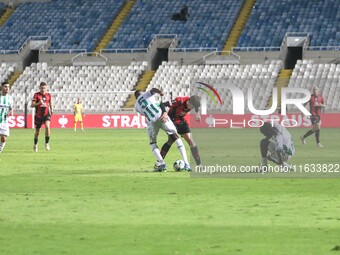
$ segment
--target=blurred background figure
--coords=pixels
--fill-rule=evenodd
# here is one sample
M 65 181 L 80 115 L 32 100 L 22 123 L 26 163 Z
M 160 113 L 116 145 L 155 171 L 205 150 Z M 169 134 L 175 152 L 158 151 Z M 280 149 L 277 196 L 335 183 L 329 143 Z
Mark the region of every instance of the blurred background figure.
M 78 98 L 77 100 L 77 104 L 76 102 L 73 107 L 74 111 L 74 131 L 76 131 L 77 127 L 77 122 L 81 123 L 80 124 L 80 127 L 82 131 L 84 131 L 83 122 L 84 111 L 83 110 L 83 106 L 80 98 Z

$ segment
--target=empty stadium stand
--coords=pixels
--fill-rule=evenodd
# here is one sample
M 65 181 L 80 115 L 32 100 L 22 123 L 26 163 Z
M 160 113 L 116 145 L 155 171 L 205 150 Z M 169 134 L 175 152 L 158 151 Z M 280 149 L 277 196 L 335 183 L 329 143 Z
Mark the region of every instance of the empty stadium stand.
M 313 86 L 317 86 L 322 94 L 325 100 L 325 112 L 340 111 L 340 64 L 316 64 L 310 60 L 304 60 L 302 61 L 298 61 L 294 69 L 288 86 L 290 87 L 305 88 L 312 91 Z M 298 110 L 293 106 L 289 106 L 288 110 L 293 111 Z M 296 99 L 302 95 L 296 94 L 289 96 Z
M 198 81 L 205 82 L 219 87 L 218 92 L 225 103 L 221 106 L 218 105 L 214 106 L 212 101 L 208 101 L 208 107 L 213 111 L 218 111 L 232 112 L 232 98 L 231 94 L 227 88 L 219 88 L 224 84 L 233 84 L 242 90 L 246 96 L 248 88 L 253 88 L 254 100 L 254 107 L 257 109 L 266 109 L 268 102 L 271 97 L 272 91 L 279 72 L 282 67 L 281 61 L 271 61 L 266 64 L 250 65 L 181 65 L 175 62 L 165 62 L 160 66 L 155 75 L 148 88 L 159 87 L 163 89 L 166 95 L 162 100 L 170 100 L 170 94 L 174 98 L 178 96 L 197 94 L 202 95 L 201 91 L 195 90 L 195 83 Z
M 267 0 L 257 0 L 250 17 L 239 39 L 237 47 L 263 47 L 280 46 L 284 37 L 286 32 L 305 32 L 309 33 L 311 40 L 311 46 L 339 46 L 340 38 L 339 24 L 340 16 L 339 2 L 336 0 L 312 1 L 308 0 L 298 0 L 300 1 L 290 0 L 275 1 Z
M 177 34 L 180 41 L 179 48 L 216 48 L 221 50 L 241 8 L 244 1 L 234 0 L 216 0 L 212 1 L 196 0 L 189 0 L 185 2 L 189 8 L 189 17 L 188 21 L 175 21 L 171 20 L 171 16 L 182 8 L 183 2 L 179 1 L 138 0 L 135 5 L 118 31 L 109 44 L 108 48 L 145 48 L 149 45 L 154 34 Z
M 51 49 L 85 49 L 88 51 L 93 51 L 95 47 L 108 28 L 112 21 L 119 11 L 124 1 L 120 0 L 82 1 L 78 0 L 72 1 L 62 1 L 55 0 L 46 2 L 23 3 L 18 6 L 15 11 L 7 21 L 0 29 L 0 50 L 18 50 L 23 44 L 29 36 L 52 36 L 52 44 Z
M 0 82 L 8 81 L 11 76 L 14 72 L 17 66 L 17 64 L 15 63 L 2 63 L 0 66 Z
M 30 100 L 34 93 L 38 91 L 40 82 L 43 81 L 47 83 L 49 92 L 53 94 L 54 110 L 59 113 L 72 112 L 72 107 L 77 98 L 81 97 L 87 113 L 94 113 L 119 111 L 121 107 L 138 81 L 139 77 L 145 70 L 146 66 L 146 62 L 137 62 L 127 66 L 49 66 L 45 63 L 41 63 L 33 64 L 25 69 L 23 73 L 14 84 L 11 92 L 16 101 L 14 110 L 17 112 L 23 112 L 26 98 L 28 96 L 30 105 Z

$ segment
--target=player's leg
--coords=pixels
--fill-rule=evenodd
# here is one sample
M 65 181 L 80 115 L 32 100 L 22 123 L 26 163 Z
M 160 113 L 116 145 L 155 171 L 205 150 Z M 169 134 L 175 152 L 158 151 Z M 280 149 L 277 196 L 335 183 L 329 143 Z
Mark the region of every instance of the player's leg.
M 1 134 L 0 145 L 0 154 L 2 152 L 6 144 L 6 136 Z
M 0 125 L 0 153 L 2 152 L 6 144 L 6 140 L 9 135 L 9 128 L 8 124 L 4 123 Z
M 266 157 L 271 161 L 278 165 L 280 165 L 280 161 L 279 158 L 277 150 L 276 152 L 276 147 L 274 143 L 275 142 L 270 142 L 268 146 L 268 150 L 270 154 Z M 291 156 L 287 154 L 283 151 L 282 153 L 281 151 L 282 162 L 283 164 L 281 165 L 287 169 L 283 169 L 286 170 L 290 171 L 291 167 L 288 162 L 288 161 L 291 157 Z
M 77 115 L 74 115 L 74 131 L 78 130 L 77 129 Z
M 267 166 L 267 161 L 268 147 L 270 143 L 271 142 L 267 139 L 262 139 L 260 142 L 260 146 L 261 160 L 262 158 L 261 163 L 262 166 Z
M 50 122 L 51 121 L 47 120 L 45 122 L 45 147 L 48 152 L 50 149 L 49 141 L 50 139 Z
M 185 147 L 182 141 L 178 135 L 176 129 L 176 128 L 171 120 L 166 121 L 168 122 L 162 123 L 162 128 L 175 142 L 185 164 L 185 170 L 190 171 L 191 171 L 190 164 L 189 164 L 186 152 Z
M 198 148 L 192 137 L 192 134 L 190 132 L 182 135 L 183 138 L 185 139 L 189 146 L 191 151 L 191 153 L 195 161 L 197 166 L 201 165 L 201 161 L 200 156 L 198 149 Z
M 186 120 L 179 125 L 176 125 L 177 130 L 178 134 L 179 134 L 185 139 L 189 146 L 191 151 L 191 153 L 195 161 L 197 166 L 199 166 L 201 163 L 200 157 L 197 146 L 192 138 L 191 131 L 187 122 Z
M 168 135 L 168 139 L 167 142 L 164 143 L 161 149 L 161 154 L 163 158 L 163 160 L 166 156 L 171 147 L 174 142 L 174 141 L 171 136 Z
M 322 147 L 324 146 L 320 143 L 320 121 L 318 121 L 314 126 L 315 133 L 315 137 L 317 145 L 317 146 L 321 148 Z
M 157 160 L 157 170 L 161 172 L 167 170 L 167 168 L 164 160 L 157 145 L 157 136 L 159 131 L 160 125 L 158 122 L 154 122 L 156 123 L 149 124 L 147 128 L 148 136 L 149 136 L 150 146 L 152 152 L 156 158 Z
M 268 154 L 267 159 L 279 165 L 280 164 L 279 161 L 279 157 L 276 150 L 276 146 L 275 146 L 274 142 L 270 141 L 268 145 L 268 149 L 269 155 Z
M 84 131 L 83 125 L 83 121 L 82 116 L 83 115 L 79 114 L 79 118 L 78 118 L 80 125 L 82 131 Z
M 40 127 L 42 126 L 36 126 L 36 127 L 34 135 L 34 145 L 33 149 L 35 153 L 36 152 L 38 151 L 38 140 L 40 132 Z
M 165 143 L 163 145 L 161 149 L 161 154 L 163 158 L 165 158 L 172 145 L 175 141 L 170 137 L 172 136 L 168 136 L 168 141 Z M 180 125 L 173 123 L 175 126 L 178 134 L 181 134 L 181 125 Z
M 38 152 L 38 140 L 40 132 L 40 129 L 42 124 L 42 120 L 39 118 L 35 117 L 35 126 L 34 141 L 34 145 L 33 150 L 34 152 Z
M 315 125 L 317 120 L 315 116 L 312 116 L 311 118 L 311 122 L 313 126 L 313 128 L 305 133 L 304 135 L 300 137 L 301 142 L 305 145 L 306 145 L 306 141 L 305 139 L 311 135 L 314 134 L 316 129 L 315 130 Z

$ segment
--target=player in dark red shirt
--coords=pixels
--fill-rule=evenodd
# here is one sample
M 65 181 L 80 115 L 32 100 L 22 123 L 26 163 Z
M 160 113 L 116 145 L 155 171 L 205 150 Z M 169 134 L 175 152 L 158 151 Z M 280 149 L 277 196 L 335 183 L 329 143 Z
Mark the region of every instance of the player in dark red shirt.
M 165 102 L 161 104 L 166 107 L 171 107 L 168 111 L 168 115 L 175 125 L 178 133 L 184 138 L 189 145 L 192 155 L 195 160 L 197 166 L 201 166 L 201 161 L 197 146 L 194 141 L 192 137 L 188 122 L 188 117 L 187 113 L 189 113 L 194 108 L 196 112 L 196 120 L 200 121 L 199 107 L 200 107 L 200 96 L 186 96 L 184 97 L 178 97 L 171 101 Z M 171 146 L 174 142 L 170 135 L 167 142 L 162 146 L 161 150 L 161 154 L 163 158 L 165 158 Z
M 44 123 L 45 127 L 45 147 L 48 152 L 50 149 L 49 143 L 50 135 L 50 123 L 51 115 L 53 114 L 52 99 L 51 95 L 47 92 L 47 86 L 45 82 L 41 82 L 39 87 L 40 91 L 34 94 L 32 101 L 31 108 L 35 107 L 35 126 L 36 130 L 34 136 L 34 149 L 33 147 L 34 152 L 38 152 L 38 139 L 41 127 Z
M 319 92 L 318 88 L 315 85 L 313 88 L 313 92 L 309 101 L 310 111 L 312 115 L 311 116 L 311 122 L 313 126 L 314 127 L 310 130 L 304 135 L 300 137 L 301 140 L 304 145 L 306 145 L 306 143 L 305 139 L 309 136 L 315 133 L 316 142 L 318 147 L 323 147 L 323 146 L 320 142 L 320 134 L 321 116 L 320 118 L 321 112 L 321 108 L 325 106 L 324 102 L 324 98 L 322 96 Z

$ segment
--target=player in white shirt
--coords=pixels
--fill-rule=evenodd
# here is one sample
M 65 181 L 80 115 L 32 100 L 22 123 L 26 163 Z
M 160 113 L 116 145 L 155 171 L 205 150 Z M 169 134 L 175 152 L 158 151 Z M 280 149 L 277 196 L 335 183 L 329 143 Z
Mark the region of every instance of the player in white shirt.
M 183 160 L 185 162 L 185 166 L 184 170 L 191 171 L 190 165 L 189 165 L 184 145 L 182 141 L 179 137 L 177 133 L 176 128 L 171 120 L 170 120 L 164 107 L 161 107 L 154 97 L 155 93 L 162 95 L 164 94 L 160 90 L 156 88 L 152 88 L 151 90 L 143 93 L 142 91 L 136 90 L 134 94 L 136 99 L 135 107 L 134 108 L 137 112 L 146 117 L 147 125 L 147 132 L 149 137 L 151 149 L 157 160 L 157 171 L 161 172 L 167 170 L 166 164 L 163 158 L 157 145 L 157 136 L 160 129 L 164 130 L 175 142 L 179 150 Z
M 6 140 L 10 133 L 9 128 L 7 117 L 13 115 L 12 106 L 12 98 L 8 93 L 10 89 L 10 85 L 6 82 L 1 83 L 0 102 L 0 153 L 2 152 L 6 144 Z
M 267 159 L 279 165 L 290 168 L 290 166 L 287 162 L 295 153 L 295 149 L 292 137 L 285 127 L 275 123 L 273 124 L 267 122 L 262 126 L 260 128 L 260 132 L 266 137 L 260 141 L 260 147 L 261 152 L 262 160 L 261 166 L 267 166 Z M 267 154 L 269 150 L 269 155 Z

